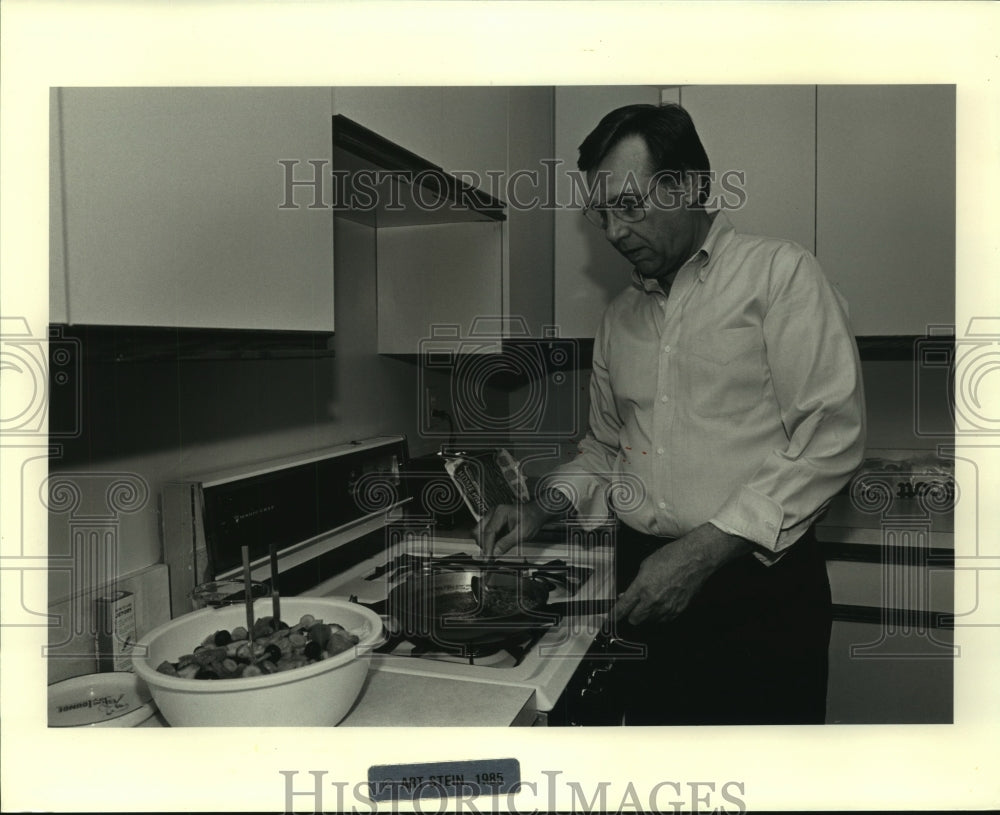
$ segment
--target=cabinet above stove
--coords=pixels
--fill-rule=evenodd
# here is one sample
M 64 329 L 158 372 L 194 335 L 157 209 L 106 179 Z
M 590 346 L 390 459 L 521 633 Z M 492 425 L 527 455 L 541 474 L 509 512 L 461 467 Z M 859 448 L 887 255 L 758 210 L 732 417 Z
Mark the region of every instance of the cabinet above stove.
M 338 88 L 334 89 L 333 179 L 339 201 L 336 211 L 337 268 L 371 267 L 378 280 L 378 353 L 402 357 L 420 354 L 422 341 L 441 338 L 440 328 L 454 332 L 453 353 L 488 353 L 477 336 L 467 343 L 476 319 L 522 320 L 532 338 L 548 338 L 544 328 L 552 324 L 552 212 L 549 180 L 552 149 L 552 88 L 519 87 L 431 88 Z
M 505 203 L 402 146 L 395 143 L 343 115 L 334 115 L 333 120 L 333 153 L 331 194 L 333 209 L 339 215 L 376 228 L 476 222 L 496 222 L 506 220 Z

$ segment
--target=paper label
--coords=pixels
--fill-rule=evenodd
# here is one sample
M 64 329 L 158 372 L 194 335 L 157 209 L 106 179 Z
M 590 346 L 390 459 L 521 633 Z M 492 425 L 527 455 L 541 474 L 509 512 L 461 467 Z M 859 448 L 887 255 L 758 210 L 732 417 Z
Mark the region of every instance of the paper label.
M 507 758 L 410 764 L 376 765 L 369 768 L 368 775 L 371 801 L 397 800 L 404 801 L 425 798 L 468 797 L 502 794 L 518 790 L 520 783 L 520 767 L 517 759 Z

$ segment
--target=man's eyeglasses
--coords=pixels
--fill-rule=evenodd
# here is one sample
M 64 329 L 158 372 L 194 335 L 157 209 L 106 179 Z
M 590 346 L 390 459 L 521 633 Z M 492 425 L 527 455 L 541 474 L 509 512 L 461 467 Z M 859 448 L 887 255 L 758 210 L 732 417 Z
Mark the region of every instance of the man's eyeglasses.
M 630 195 L 621 197 L 613 204 L 602 204 L 584 207 L 582 211 L 584 215 L 590 223 L 601 229 L 607 229 L 609 214 L 624 223 L 634 223 L 644 220 L 647 211 L 646 204 L 655 187 L 655 183 L 646 194 L 639 198 Z

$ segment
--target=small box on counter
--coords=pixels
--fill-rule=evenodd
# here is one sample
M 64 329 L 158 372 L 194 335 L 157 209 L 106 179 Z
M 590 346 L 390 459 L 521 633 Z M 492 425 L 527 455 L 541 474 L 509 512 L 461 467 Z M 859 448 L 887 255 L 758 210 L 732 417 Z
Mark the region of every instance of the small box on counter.
M 942 508 L 953 506 L 956 497 L 954 467 L 954 460 L 942 458 L 931 454 L 918 454 L 905 458 L 892 458 L 880 456 L 869 456 L 864 461 L 852 484 L 855 490 L 867 492 L 873 495 L 881 490 L 887 493 L 887 497 L 896 500 L 924 499 Z
M 95 602 L 96 640 L 95 647 L 99 671 L 133 671 L 131 656 L 136 639 L 135 597 L 131 592 L 120 590 L 105 596 L 97 598 Z

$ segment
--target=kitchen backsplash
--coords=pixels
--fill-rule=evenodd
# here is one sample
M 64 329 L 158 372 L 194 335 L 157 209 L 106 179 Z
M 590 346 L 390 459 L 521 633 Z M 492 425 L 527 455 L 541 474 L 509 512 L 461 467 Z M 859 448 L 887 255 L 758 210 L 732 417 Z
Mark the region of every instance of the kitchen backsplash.
M 68 591 L 61 595 L 50 594 L 49 613 L 55 615 L 48 632 L 47 668 L 49 684 L 74 676 L 95 672 L 98 666 L 95 651 L 95 636 L 98 626 L 95 616 L 95 600 L 106 592 L 101 589 L 93 589 L 74 595 Z M 131 592 L 134 598 L 135 608 L 136 638 L 140 638 L 154 628 L 170 619 L 167 567 L 160 563 L 121 577 L 117 583 L 117 589 Z

